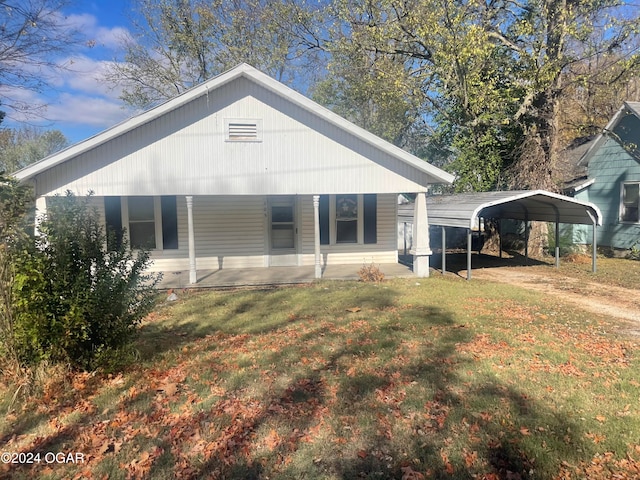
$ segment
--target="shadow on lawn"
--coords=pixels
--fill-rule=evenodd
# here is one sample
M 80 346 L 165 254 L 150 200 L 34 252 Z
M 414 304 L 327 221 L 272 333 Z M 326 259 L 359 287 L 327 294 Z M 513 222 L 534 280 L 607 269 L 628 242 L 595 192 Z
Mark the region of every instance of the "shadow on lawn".
M 477 380 L 468 374 L 478 368 L 473 358 L 459 354 L 460 347 L 473 341 L 476 333 L 445 310 L 431 304 L 403 304 L 399 290 L 346 283 L 312 287 L 313 304 L 309 304 L 309 291 L 289 289 L 219 293 L 195 296 L 182 304 L 169 307 L 176 322 L 151 322 L 144 327 L 141 339 L 142 361 L 149 362 L 170 351 L 179 355 L 186 344 L 200 345 L 199 340 L 220 334 L 246 349 L 247 342 L 261 334 L 296 331 L 297 338 L 282 338 L 282 347 L 263 351 L 257 366 L 243 368 L 256 376 L 249 378 L 263 389 L 253 395 L 245 382 L 235 386 L 223 374 L 232 375 L 237 367 L 213 365 L 211 355 L 190 358 L 188 376 L 218 369 L 214 382 L 227 382 L 225 392 L 198 401 L 211 400 L 204 408 L 188 408 L 185 414 L 174 415 L 181 408 L 147 400 L 165 395 L 143 377 L 159 367 L 137 369 L 124 385 L 117 387 L 106 418 L 112 422 L 116 412 L 129 412 L 131 419 L 149 429 L 147 437 L 131 436 L 128 443 L 144 442 L 138 453 L 158 447 L 146 478 L 168 478 L 179 471 L 183 478 L 265 479 L 270 478 L 391 478 L 416 480 L 410 472 L 430 473 L 428 478 L 547 479 L 557 473 L 558 465 L 545 460 L 545 454 L 571 462 L 583 458 L 590 447 L 584 443 L 583 429 L 494 376 Z M 80 448 L 91 425 L 104 419 L 83 414 L 73 427 L 41 439 L 38 448 L 69 450 Z M 26 433 L 29 412 L 24 412 L 3 439 Z M 125 437 L 126 424 L 107 432 L 110 439 Z M 230 345 L 215 341 L 205 344 L 205 353 Z M 188 406 L 189 388 L 184 384 L 178 398 Z M 128 461 L 117 457 L 113 462 L 126 464 L 136 453 L 129 453 Z M 17 467 L 9 473 L 27 473 L 27 467 Z M 265 378 L 257 370 L 271 370 Z M 258 385 L 267 377 L 271 385 Z M 218 354 L 233 355 L 223 349 Z
M 147 322 L 143 325 L 137 346 L 143 361 L 152 360 L 167 351 L 174 351 L 195 340 L 214 334 L 258 334 L 267 333 L 316 316 L 319 310 L 318 305 L 325 305 L 320 311 L 328 315 L 343 314 L 346 308 L 357 306 L 361 308 L 382 309 L 393 305 L 397 294 L 390 288 L 354 288 L 352 282 L 324 282 L 317 286 L 308 286 L 230 291 L 216 291 L 194 294 L 186 290 L 179 304 L 162 304 L 159 309 L 160 313 L 169 312 L 180 320 L 169 325 L 163 317 L 160 321 Z M 314 289 L 311 303 L 308 292 L 309 288 Z

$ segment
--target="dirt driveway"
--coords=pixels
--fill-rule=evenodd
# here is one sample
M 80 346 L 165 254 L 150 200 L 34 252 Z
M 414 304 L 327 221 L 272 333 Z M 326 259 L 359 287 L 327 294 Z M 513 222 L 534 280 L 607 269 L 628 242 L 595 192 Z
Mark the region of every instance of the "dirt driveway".
M 635 333 L 640 335 L 640 296 L 638 290 L 635 290 L 583 281 L 549 272 L 549 274 L 540 273 L 529 267 L 495 267 L 474 269 L 472 275 L 474 279 L 487 280 L 519 286 L 528 289 L 542 292 L 548 295 L 559 296 L 564 300 L 590 312 L 607 315 L 636 323 L 629 326 Z

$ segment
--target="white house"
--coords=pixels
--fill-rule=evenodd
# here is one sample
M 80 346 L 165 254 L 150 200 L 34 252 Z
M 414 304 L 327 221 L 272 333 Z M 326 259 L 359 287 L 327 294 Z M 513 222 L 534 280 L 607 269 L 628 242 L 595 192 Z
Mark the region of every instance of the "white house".
M 155 271 L 189 270 L 191 283 L 196 283 L 196 269 L 315 265 L 316 277 L 321 277 L 321 265 L 397 262 L 397 193 L 418 193 L 413 271 L 420 276 L 428 275 L 428 246 L 425 193 L 429 184 L 451 183 L 454 177 L 358 127 L 244 63 L 152 109 L 16 172 L 15 177 L 34 186 L 38 213 L 45 213 L 50 197 L 70 191 L 81 196 L 93 191 L 93 201 L 110 229 L 120 233 L 124 229 L 132 247 L 150 247 Z

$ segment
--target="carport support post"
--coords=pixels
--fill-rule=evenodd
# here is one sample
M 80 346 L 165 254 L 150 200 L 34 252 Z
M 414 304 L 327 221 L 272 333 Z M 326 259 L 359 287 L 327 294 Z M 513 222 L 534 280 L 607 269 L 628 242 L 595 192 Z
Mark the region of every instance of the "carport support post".
M 195 241 L 193 217 L 193 196 L 186 196 L 188 227 L 188 239 L 189 261 L 189 283 L 193 284 L 197 283 L 196 264 L 195 245 Z
M 409 251 L 413 256 L 413 270 L 415 275 L 419 277 L 429 277 L 429 257 L 432 253 L 429 241 L 429 228 L 427 216 L 426 192 L 420 192 L 416 194 L 414 206 L 413 239 L 412 249 Z
M 442 235 L 441 249 L 442 263 L 442 274 L 444 275 L 446 272 L 446 228 L 447 227 L 443 226 L 441 227 Z
M 314 260 L 315 268 L 314 275 L 316 279 L 320 279 L 322 277 L 321 264 L 320 233 L 319 216 L 319 205 L 320 195 L 313 195 L 314 221 Z
M 592 272 L 596 274 L 597 268 L 597 229 L 597 218 L 593 216 L 589 211 L 588 214 L 592 221 L 593 230 L 592 231 Z
M 467 280 L 471 279 L 472 257 L 472 231 L 469 227 L 469 229 L 467 229 Z
M 555 264 L 556 268 L 559 268 L 560 264 L 560 235 L 559 220 L 557 217 L 555 224 Z

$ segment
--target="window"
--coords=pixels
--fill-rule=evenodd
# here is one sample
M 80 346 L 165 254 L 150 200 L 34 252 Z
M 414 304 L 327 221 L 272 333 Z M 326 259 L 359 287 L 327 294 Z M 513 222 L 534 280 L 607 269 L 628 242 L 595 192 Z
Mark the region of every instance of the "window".
M 141 248 L 152 249 L 156 248 L 155 215 L 154 197 L 128 197 L 129 232 L 131 248 Z
M 108 230 L 118 231 L 118 224 L 121 233 L 124 229 L 121 227 L 126 226 L 129 234 L 130 247 L 135 250 L 140 248 L 162 250 L 178 249 L 178 231 L 177 204 L 175 196 L 163 196 L 159 197 L 147 196 L 139 197 L 105 197 L 105 218 Z M 120 208 L 121 202 L 124 207 Z
M 358 243 L 358 195 L 336 195 L 336 243 Z
M 257 119 L 225 119 L 225 136 L 227 141 L 244 142 L 257 142 L 262 140 L 262 135 L 261 120 Z
M 640 182 L 635 183 L 626 183 L 622 184 L 622 197 L 620 219 L 623 222 L 631 222 L 636 223 L 640 222 Z
M 320 195 L 319 204 L 320 245 L 355 243 L 366 244 L 377 244 L 377 194 L 371 194 L 358 195 L 353 194 L 347 195 Z

